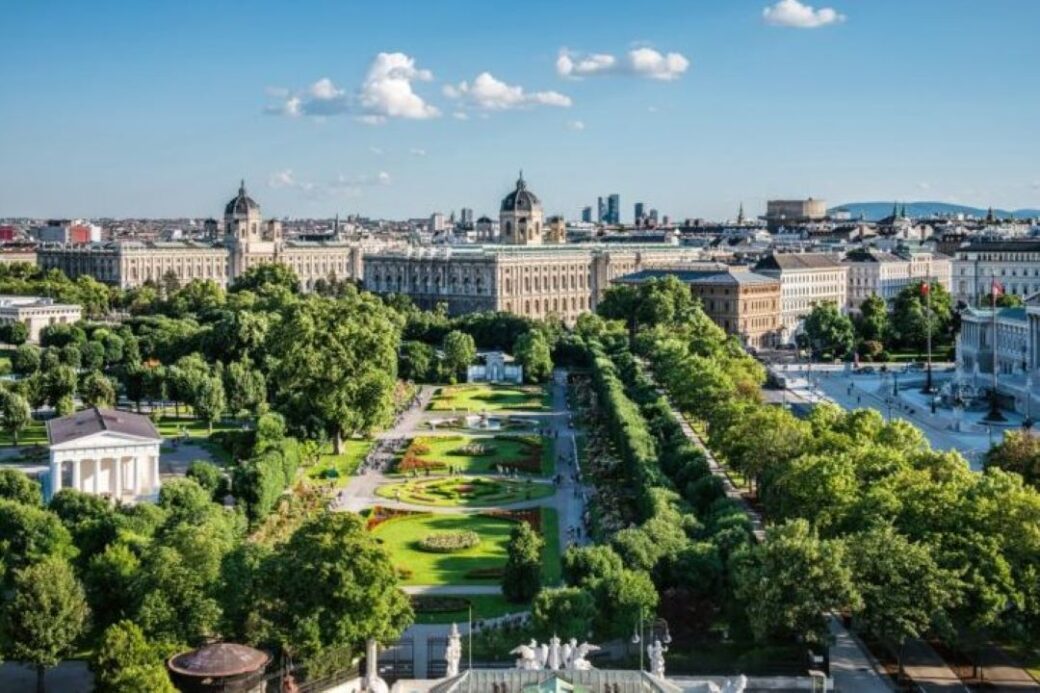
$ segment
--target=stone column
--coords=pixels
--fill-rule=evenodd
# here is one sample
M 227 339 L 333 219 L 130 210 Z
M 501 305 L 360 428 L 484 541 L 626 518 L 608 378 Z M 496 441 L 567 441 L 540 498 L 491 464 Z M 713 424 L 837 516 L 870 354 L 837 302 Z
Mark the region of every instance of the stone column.
M 72 461 L 73 470 L 72 487 L 78 491 L 82 491 L 81 484 L 82 486 L 82 471 L 81 467 L 82 463 L 82 459 L 76 459 Z
M 159 490 L 160 482 L 159 456 L 157 455 L 151 458 L 152 468 L 152 475 L 150 492 L 155 493 Z
M 51 497 L 57 494 L 61 489 L 62 480 L 61 478 L 62 466 L 60 461 L 55 460 L 51 462 L 50 469 L 51 469 L 50 473 L 51 481 L 50 485 Z
M 123 492 L 123 488 L 122 484 L 123 480 L 122 475 L 122 458 L 117 457 L 112 458 L 114 475 L 114 495 L 116 499 L 121 499 Z
M 131 458 L 132 474 L 131 490 L 136 497 L 140 492 L 140 481 L 139 461 L 136 455 Z
M 99 495 L 100 461 L 96 458 L 91 460 L 92 464 L 93 476 L 92 480 L 93 492 L 94 495 Z

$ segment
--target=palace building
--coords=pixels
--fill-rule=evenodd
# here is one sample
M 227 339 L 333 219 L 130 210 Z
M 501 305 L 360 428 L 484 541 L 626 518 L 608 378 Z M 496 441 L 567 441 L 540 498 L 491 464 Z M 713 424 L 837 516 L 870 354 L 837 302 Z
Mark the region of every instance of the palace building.
M 593 311 L 612 281 L 621 276 L 649 268 L 669 266 L 698 259 L 701 255 L 697 249 L 661 244 L 567 244 L 555 220 L 546 227 L 541 201 L 528 187 L 521 173 L 514 189 L 501 202 L 499 223 L 500 243 L 442 248 L 417 247 L 373 252 L 364 256 L 364 288 L 375 293 L 408 295 L 421 308 L 431 309 L 440 303 L 446 304 L 451 315 L 477 311 L 504 311 L 534 318 L 557 317 L 572 324 L 582 312 Z
M 182 284 L 198 279 L 211 280 L 225 287 L 251 267 L 267 263 L 280 263 L 291 267 L 299 278 L 303 289 L 310 290 L 318 279 L 361 279 L 363 246 L 360 242 L 339 239 L 315 242 L 284 239 L 280 222 L 276 220 L 263 221 L 259 205 L 248 195 L 243 181 L 236 196 L 227 203 L 222 224 L 207 241 L 153 242 L 121 242 L 43 246 L 37 253 L 37 264 L 46 269 L 58 268 L 71 277 L 87 275 L 122 288 L 132 288 L 173 276 Z

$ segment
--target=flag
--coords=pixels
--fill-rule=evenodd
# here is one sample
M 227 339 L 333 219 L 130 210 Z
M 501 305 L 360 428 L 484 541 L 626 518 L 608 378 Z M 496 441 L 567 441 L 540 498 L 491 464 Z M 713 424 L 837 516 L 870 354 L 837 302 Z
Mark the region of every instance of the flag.
M 1004 294 L 1004 289 L 1001 283 L 997 282 L 995 279 L 991 281 L 991 294 L 994 299 Z
M 920 291 L 921 295 L 927 297 L 930 292 L 930 283 L 924 281 L 920 286 Z

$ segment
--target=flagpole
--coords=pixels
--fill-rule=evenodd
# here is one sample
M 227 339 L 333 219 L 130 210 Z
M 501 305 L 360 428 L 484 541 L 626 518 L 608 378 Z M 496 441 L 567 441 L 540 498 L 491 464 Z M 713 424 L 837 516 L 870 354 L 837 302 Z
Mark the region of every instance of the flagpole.
M 996 303 L 998 291 L 998 284 L 995 279 L 991 279 L 991 324 L 992 338 L 991 342 L 992 356 L 992 389 L 990 403 L 990 410 L 984 418 L 988 421 L 993 422 L 1002 422 L 1006 420 L 1000 411 L 998 399 L 997 382 L 997 308 Z
M 926 326 L 927 348 L 926 383 L 923 392 L 926 394 L 932 394 L 932 320 L 931 297 L 932 289 L 930 269 L 929 270 L 924 287 L 926 295 Z

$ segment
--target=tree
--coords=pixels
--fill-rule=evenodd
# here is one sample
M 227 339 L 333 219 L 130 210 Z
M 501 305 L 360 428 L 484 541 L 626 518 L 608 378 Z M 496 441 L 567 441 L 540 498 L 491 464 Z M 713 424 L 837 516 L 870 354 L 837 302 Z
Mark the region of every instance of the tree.
M 76 370 L 69 366 L 61 365 L 52 369 L 44 374 L 43 388 L 49 403 L 57 408 L 64 406 L 62 400 L 70 400 L 75 395 L 78 381 Z
M 99 371 L 93 371 L 84 378 L 80 390 L 80 396 L 85 404 L 101 408 L 109 408 L 114 406 L 116 398 L 115 388 L 111 380 Z
M 246 291 L 261 293 L 280 287 L 286 289 L 292 293 L 299 293 L 300 280 L 291 268 L 281 263 L 265 263 L 251 267 L 233 281 L 229 291 L 235 293 Z
M 193 397 L 193 403 L 196 414 L 207 423 L 209 433 L 212 434 L 213 424 L 224 415 L 226 404 L 225 394 L 223 382 L 219 376 L 208 376 L 199 381 Z
M 542 332 L 537 330 L 532 330 L 525 333 L 518 338 L 513 348 L 513 355 L 524 370 L 524 379 L 531 383 L 545 382 L 552 373 L 553 365 L 550 346 Z
M 12 445 L 17 446 L 20 432 L 30 425 L 32 421 L 32 415 L 28 401 L 20 394 L 13 392 L 4 392 L 0 397 L 0 413 L 3 429 L 12 435 Z
M 1040 488 L 1040 440 L 1029 432 L 1009 430 L 1005 433 L 1004 438 L 998 445 L 992 447 L 985 456 L 985 468 L 997 468 L 1022 475 L 1024 482 Z
M 221 493 L 227 491 L 226 479 L 221 469 L 211 462 L 203 460 L 196 460 L 191 463 L 186 472 L 185 476 L 196 481 L 202 488 L 208 492 L 214 501 L 219 501 Z
M 29 332 L 25 324 L 18 322 L 13 322 L 5 325 L 3 339 L 9 344 L 18 346 L 23 344 L 28 340 Z
M 225 370 L 224 379 L 229 411 L 233 415 L 237 415 L 242 412 L 256 413 L 266 401 L 267 391 L 266 380 L 262 372 L 249 360 L 244 359 L 230 363 Z
M 105 363 L 105 347 L 99 342 L 91 340 L 85 343 L 81 346 L 81 366 L 91 371 L 103 369 Z
M 263 597 L 259 604 L 263 616 L 270 622 L 274 639 L 293 656 L 312 659 L 329 650 L 345 649 L 357 654 L 370 637 L 384 643 L 396 639 L 412 621 L 412 611 L 408 599 L 398 587 L 396 571 L 387 553 L 366 530 L 360 516 L 348 513 L 323 513 L 303 523 L 276 554 L 269 556 L 263 571 Z
M 398 358 L 398 368 L 399 376 L 403 379 L 419 382 L 431 379 L 431 375 L 436 361 L 436 353 L 432 347 L 419 341 L 402 341 Z
M 997 308 L 1008 308 L 1021 307 L 1025 305 L 1023 297 L 1016 294 L 1003 293 L 997 297 L 996 304 Z M 986 307 L 990 307 L 988 304 Z
M 75 553 L 69 533 L 54 514 L 37 506 L 26 505 L 10 500 L 0 499 L 0 555 L 3 559 L 0 563 L 0 570 L 5 570 L 7 575 L 0 575 L 0 585 L 8 584 L 14 571 L 50 556 L 70 559 Z
M 861 606 L 845 556 L 844 545 L 839 541 L 821 541 L 805 520 L 795 520 L 771 527 L 764 543 L 742 549 L 734 557 L 732 571 L 736 598 L 743 604 L 756 640 L 765 642 L 776 639 L 801 638 L 810 643 L 823 644 L 827 639 L 826 613 Z
M 508 556 L 502 578 L 502 590 L 507 600 L 518 603 L 528 601 L 541 589 L 541 553 L 545 542 L 526 521 L 521 521 L 513 527 L 507 547 Z
M 454 383 L 459 375 L 476 358 L 476 347 L 472 336 L 457 330 L 453 330 L 445 335 L 442 345 L 444 356 L 444 366 L 448 374 L 450 382 Z
M 86 493 L 70 488 L 63 488 L 51 498 L 47 508 L 55 514 L 71 535 L 73 545 L 77 547 L 79 553 L 76 559 L 77 565 L 83 565 L 93 556 L 103 551 L 112 542 L 116 540 L 123 518 L 105 498 Z
M 47 557 L 16 572 L 13 587 L 13 594 L 4 610 L 3 628 L 9 657 L 35 665 L 37 672 L 37 692 L 42 693 L 45 689 L 45 670 L 59 663 L 64 656 L 71 653 L 75 643 L 85 630 L 89 613 L 83 589 L 66 560 L 56 556 Z
M 905 346 L 924 349 L 930 331 L 933 344 L 949 341 L 952 324 L 952 299 L 947 289 L 939 281 L 932 281 L 927 291 L 923 289 L 925 282 L 917 282 L 906 287 L 897 295 L 893 303 L 892 328 L 900 343 Z
M 95 677 L 95 685 L 99 693 L 137 693 L 141 691 L 160 693 L 176 693 L 176 689 L 168 679 L 161 655 L 146 639 L 141 629 L 131 621 L 124 620 L 107 627 L 90 663 L 90 667 Z
M 28 375 L 36 372 L 40 368 L 42 352 L 38 346 L 31 344 L 23 344 L 16 349 L 12 358 L 12 367 L 15 373 L 21 375 Z
M 585 639 L 591 628 L 596 615 L 595 601 L 592 595 L 584 589 L 576 587 L 564 587 L 552 589 L 544 589 L 539 592 L 532 603 L 532 613 L 535 627 L 547 636 L 551 634 L 558 635 L 565 640 L 570 638 Z
M 875 637 L 898 646 L 900 671 L 902 667 L 902 646 L 905 640 L 922 637 L 933 623 L 942 623 L 946 617 L 946 609 L 952 605 L 956 597 L 956 577 L 938 566 L 926 545 L 912 542 L 888 525 L 850 536 L 847 543 L 853 579 L 863 601 L 856 613 L 857 621 Z
M 337 454 L 341 452 L 343 436 L 357 433 L 387 421 L 392 402 L 399 331 L 396 314 L 373 296 L 352 291 L 339 300 L 310 296 L 289 307 L 270 337 L 268 352 L 279 355 L 267 381 L 274 384 L 274 406 L 292 423 L 312 436 L 321 433 L 332 439 Z
M 0 499 L 10 500 L 24 505 L 37 506 L 41 505 L 42 499 L 41 489 L 38 483 L 31 479 L 22 471 L 15 469 L 0 469 Z
M 857 333 L 861 341 L 875 341 L 883 343 L 888 335 L 889 325 L 888 307 L 885 299 L 873 292 L 869 297 L 862 302 L 859 316 L 856 322 Z
M 837 357 L 841 357 L 852 350 L 855 340 L 855 336 L 852 324 L 847 315 L 843 314 L 834 302 L 822 302 L 814 305 L 804 324 L 805 333 L 814 352 L 818 354 L 830 354 Z

